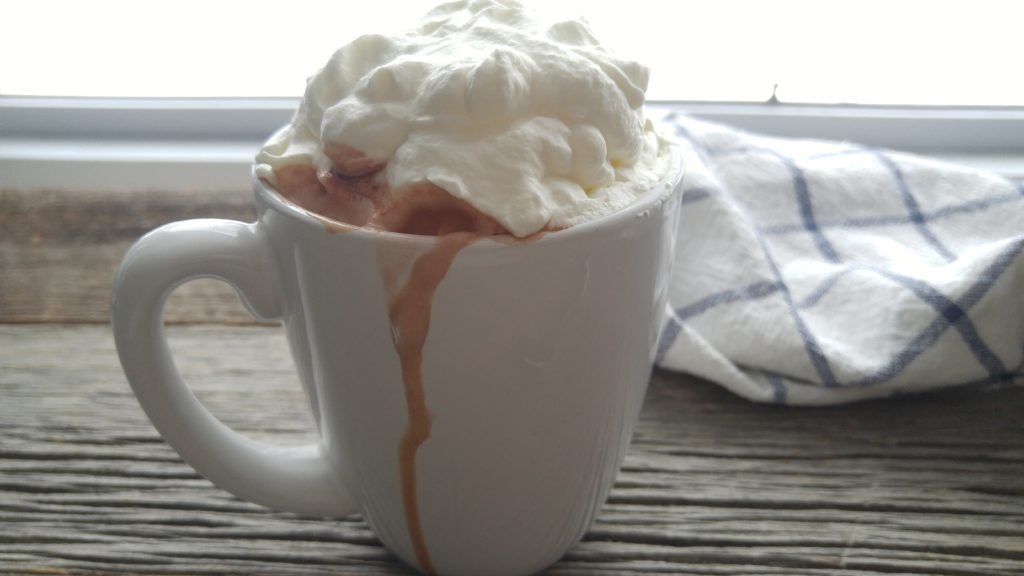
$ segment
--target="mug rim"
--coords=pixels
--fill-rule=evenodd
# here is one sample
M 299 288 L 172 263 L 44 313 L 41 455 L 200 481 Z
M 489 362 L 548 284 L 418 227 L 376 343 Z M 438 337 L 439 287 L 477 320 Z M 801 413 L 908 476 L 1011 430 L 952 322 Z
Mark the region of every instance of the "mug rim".
M 589 233 L 593 230 L 617 225 L 624 221 L 649 212 L 667 202 L 673 195 L 682 191 L 680 184 L 686 171 L 679 143 L 663 138 L 663 143 L 669 147 L 669 156 L 668 168 L 658 181 L 637 199 L 626 206 L 613 212 L 558 230 L 538 232 L 536 238 L 528 237 L 520 238 L 510 234 L 493 236 L 482 236 L 481 240 L 490 238 L 494 243 L 509 245 L 542 243 Z M 289 200 L 269 183 L 256 174 L 258 164 L 254 163 L 251 170 L 252 186 L 257 200 L 262 200 L 267 207 L 285 215 L 307 227 L 312 226 L 324 231 L 366 240 L 416 244 L 429 244 L 435 242 L 439 236 L 412 234 L 362 227 L 335 220 L 308 210 Z

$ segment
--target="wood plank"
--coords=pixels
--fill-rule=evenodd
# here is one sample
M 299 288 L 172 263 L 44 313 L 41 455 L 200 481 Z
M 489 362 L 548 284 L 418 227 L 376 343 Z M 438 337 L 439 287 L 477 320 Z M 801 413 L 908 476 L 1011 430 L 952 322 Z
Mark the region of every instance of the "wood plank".
M 756 405 L 734 397 L 716 386 L 685 376 L 660 372 L 655 375 L 633 443 L 610 499 L 584 540 L 546 573 L 563 576 L 590 574 L 845 574 L 1020 575 L 1024 564 L 1024 390 L 957 391 L 831 408 L 806 409 Z M 140 410 L 121 374 L 106 326 L 0 325 L 0 573 L 177 574 L 411 574 L 378 541 L 359 516 L 330 522 L 273 512 L 237 499 L 209 485 L 164 444 Z M 316 437 L 279 328 L 174 326 L 169 331 L 182 369 L 202 400 L 227 423 L 248 434 L 285 443 L 304 443 Z
M 162 192 L 156 189 L 124 192 L 70 191 L 0 191 L 0 322 L 106 323 L 109 317 L 110 289 L 115 271 L 128 247 L 146 232 L 166 223 L 184 219 L 214 217 L 250 221 L 256 217 L 250 191 L 217 191 Z M 168 302 L 166 318 L 172 322 L 253 323 L 232 289 L 220 282 L 204 279 L 183 285 Z

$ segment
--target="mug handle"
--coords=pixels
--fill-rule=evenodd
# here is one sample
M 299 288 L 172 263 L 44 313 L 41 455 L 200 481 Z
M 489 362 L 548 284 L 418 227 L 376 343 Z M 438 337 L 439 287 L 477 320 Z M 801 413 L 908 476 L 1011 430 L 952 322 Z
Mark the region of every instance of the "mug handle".
M 233 286 L 252 315 L 259 320 L 279 320 L 283 314 L 283 298 L 273 254 L 258 225 L 214 218 L 170 223 L 143 236 L 127 253 L 114 279 L 111 313 L 116 346 L 125 374 L 142 407 L 162 436 L 191 466 L 217 486 L 241 498 L 277 510 L 312 516 L 343 516 L 356 512 L 355 502 L 339 482 L 318 443 L 300 447 L 282 447 L 255 441 L 229 428 L 207 410 L 183 380 L 172 357 L 163 328 L 163 310 L 167 298 L 177 286 L 190 279 L 212 276 Z

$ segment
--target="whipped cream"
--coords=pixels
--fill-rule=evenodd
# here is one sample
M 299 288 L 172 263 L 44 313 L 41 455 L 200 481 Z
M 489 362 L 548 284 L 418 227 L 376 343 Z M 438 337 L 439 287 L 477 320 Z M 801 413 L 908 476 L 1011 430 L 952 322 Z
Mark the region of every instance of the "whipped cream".
M 257 155 L 257 175 L 275 184 L 274 171 L 293 164 L 312 164 L 320 171 L 336 169 L 330 150 L 356 151 L 361 168 L 381 167 L 396 202 L 405 193 L 415 193 L 417 183 L 428 182 L 469 203 L 520 238 L 542 230 L 566 227 L 619 210 L 652 188 L 668 167 L 668 149 L 642 111 L 650 71 L 645 66 L 610 55 L 582 21 L 546 21 L 514 0 L 462 0 L 441 5 L 427 14 L 418 28 L 399 36 L 365 35 L 340 48 L 307 84 L 305 95 L 290 125 L 277 132 Z

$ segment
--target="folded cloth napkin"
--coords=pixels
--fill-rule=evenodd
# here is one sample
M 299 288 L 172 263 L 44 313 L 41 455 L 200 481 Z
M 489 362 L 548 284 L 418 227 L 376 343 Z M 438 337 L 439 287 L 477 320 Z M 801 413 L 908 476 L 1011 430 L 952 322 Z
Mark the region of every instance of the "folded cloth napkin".
M 700 375 L 752 400 L 788 404 L 832 404 L 954 386 L 994 387 L 1024 384 L 1024 186 L 992 174 L 917 156 L 847 143 L 762 137 L 671 112 L 662 121 L 681 143 L 687 165 L 674 273 L 656 361 L 660 367 Z

